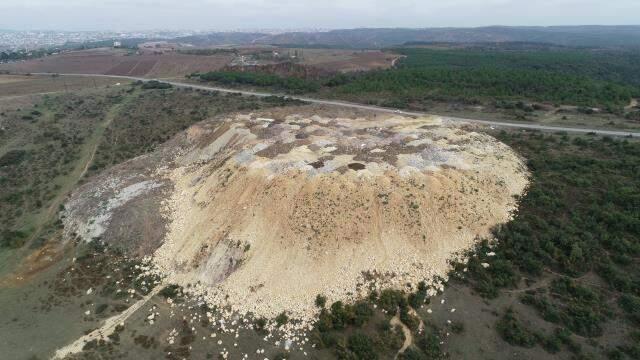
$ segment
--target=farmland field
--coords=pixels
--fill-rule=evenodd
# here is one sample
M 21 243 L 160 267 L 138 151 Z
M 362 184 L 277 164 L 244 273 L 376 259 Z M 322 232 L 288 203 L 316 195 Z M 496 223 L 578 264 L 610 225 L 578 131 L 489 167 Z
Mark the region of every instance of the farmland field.
M 0 98 L 5 97 L 27 96 L 28 95 L 57 92 L 72 91 L 88 88 L 98 87 L 127 82 L 120 79 L 99 78 L 77 77 L 72 76 L 66 77 L 40 76 L 18 76 L 0 75 Z
M 211 55 L 199 55 L 196 49 L 194 53 L 180 52 L 161 52 L 155 53 L 141 50 L 140 55 L 129 51 L 118 49 L 99 48 L 95 49 L 70 52 L 43 58 L 7 64 L 0 64 L 0 71 L 7 71 L 15 73 L 61 73 L 100 74 L 164 78 L 179 77 L 196 72 L 205 72 L 218 70 L 231 63 L 234 57 L 233 52 L 229 51 L 217 51 L 210 49 L 200 50 L 204 53 L 211 52 Z M 239 54 L 269 54 L 273 51 L 293 54 L 297 52 L 304 55 L 299 60 L 301 64 L 314 66 L 324 70 L 335 72 L 350 72 L 389 68 L 397 55 L 380 51 L 360 51 L 333 49 L 291 49 L 263 47 L 250 47 L 246 48 L 232 49 Z
M 152 54 L 134 55 L 124 50 L 103 48 L 90 50 L 76 51 L 22 62 L 0 65 L 0 70 L 21 73 L 37 73 L 41 72 L 56 73 L 101 74 L 158 77 L 165 77 L 182 76 L 189 73 L 199 71 L 209 71 L 218 69 L 231 61 L 231 55 L 223 54 L 212 56 L 192 56 L 174 53 L 160 54 L 156 55 Z

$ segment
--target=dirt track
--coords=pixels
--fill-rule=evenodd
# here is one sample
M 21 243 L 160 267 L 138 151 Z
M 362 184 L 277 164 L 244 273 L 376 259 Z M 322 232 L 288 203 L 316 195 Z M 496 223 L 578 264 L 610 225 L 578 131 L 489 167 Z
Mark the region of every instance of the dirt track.
M 119 325 L 123 324 L 126 320 L 143 306 L 164 287 L 160 285 L 154 288 L 151 292 L 122 312 L 112 317 L 105 320 L 101 327 L 81 337 L 72 343 L 56 351 L 56 352 L 52 359 L 63 359 L 72 354 L 80 353 L 86 343 L 95 340 L 104 339 L 111 335 Z
M 328 100 L 286 95 L 277 93 L 248 91 L 212 86 L 200 85 L 175 81 L 168 81 L 160 80 L 174 86 L 184 88 L 189 88 L 230 93 L 237 93 L 245 95 L 264 97 L 271 96 L 285 96 L 291 99 L 295 99 L 304 101 L 315 104 L 326 105 L 371 111 L 401 115 L 422 117 L 431 115 L 424 113 L 385 108 L 342 101 Z M 579 133 L 580 134 L 591 133 L 609 136 L 640 137 L 640 132 L 627 131 L 621 130 L 607 130 L 582 127 L 569 127 L 542 125 L 530 123 L 519 123 L 500 121 L 491 121 L 475 119 L 451 117 L 446 117 L 447 121 L 452 121 L 460 123 L 471 123 L 484 125 L 501 128 L 503 127 L 510 128 L 535 130 L 559 132 Z M 91 74 L 81 74 L 58 74 L 62 76 L 103 77 L 119 79 L 125 79 L 137 81 L 149 81 L 149 79 L 129 76 L 122 76 Z M 51 75 L 48 73 L 33 73 L 36 75 Z

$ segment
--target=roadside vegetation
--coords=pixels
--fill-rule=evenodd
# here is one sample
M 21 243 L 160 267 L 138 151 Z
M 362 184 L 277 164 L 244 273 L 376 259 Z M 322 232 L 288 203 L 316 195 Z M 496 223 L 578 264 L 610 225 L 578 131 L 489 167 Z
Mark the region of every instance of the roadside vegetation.
M 267 87 L 293 94 L 298 94 L 314 92 L 320 89 L 320 84 L 315 81 L 307 80 L 294 77 L 283 77 L 275 75 L 256 72 L 219 71 L 215 71 L 196 75 L 202 80 L 209 82 L 215 82 L 224 85 L 245 85 L 263 87 Z
M 640 53 L 635 51 L 601 52 L 567 49 L 560 50 L 510 51 L 491 49 L 457 49 L 449 50 L 406 47 L 392 50 L 405 56 L 394 69 L 347 74 L 336 74 L 321 80 L 288 77 L 252 72 L 238 72 L 220 71 L 192 75 L 202 80 L 228 85 L 267 87 L 290 93 L 318 93 L 325 96 L 347 99 L 385 106 L 402 108 L 425 109 L 432 102 L 454 102 L 479 105 L 501 105 L 520 102 L 533 102 L 601 108 L 607 111 L 620 113 L 633 97 L 640 97 Z

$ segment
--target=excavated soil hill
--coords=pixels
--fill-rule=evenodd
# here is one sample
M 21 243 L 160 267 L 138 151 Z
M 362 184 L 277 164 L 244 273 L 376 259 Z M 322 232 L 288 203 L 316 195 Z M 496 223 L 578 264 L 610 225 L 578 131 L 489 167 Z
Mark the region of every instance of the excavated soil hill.
M 161 150 L 161 156 L 148 155 L 125 166 L 148 165 L 143 175 L 116 169 L 86 185 L 69 201 L 66 222 L 68 231 L 84 238 L 100 237 L 109 243 L 111 234 L 121 244 L 128 242 L 117 230 L 156 223 L 164 218 L 165 228 L 153 225 L 153 247 L 146 244 L 143 230 L 127 245 L 138 254 L 152 253 L 156 266 L 174 282 L 186 285 L 215 305 L 229 305 L 233 311 L 271 317 L 285 310 L 295 317 L 310 318 L 315 314 L 314 301 L 317 294 L 325 294 L 331 301 L 353 299 L 368 293 L 371 288 L 399 287 L 447 274 L 448 261 L 454 254 L 470 247 L 479 237 L 488 236 L 492 226 L 508 221 L 516 207 L 515 197 L 522 194 L 527 184 L 527 171 L 520 158 L 508 147 L 487 135 L 466 130 L 435 117 L 423 118 L 386 117 L 348 118 L 290 115 L 275 119 L 240 114 L 224 120 L 205 122 L 192 127 Z M 107 197 L 96 198 L 96 187 Z M 145 215 L 123 216 L 123 212 Z

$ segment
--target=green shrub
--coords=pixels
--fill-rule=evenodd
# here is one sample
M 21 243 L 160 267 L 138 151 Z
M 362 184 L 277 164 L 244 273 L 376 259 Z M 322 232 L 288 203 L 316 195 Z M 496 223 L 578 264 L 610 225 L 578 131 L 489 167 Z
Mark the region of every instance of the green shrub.
M 374 360 L 378 358 L 378 352 L 375 347 L 374 343 L 370 337 L 363 333 L 358 332 L 348 337 L 348 349 L 356 355 L 356 359 L 367 360 Z
M 324 308 L 326 304 L 327 299 L 325 296 L 318 294 L 316 297 L 315 301 L 315 305 L 320 308 Z
M 534 333 L 525 328 L 515 317 L 513 309 L 509 308 L 497 323 L 496 328 L 502 339 L 512 345 L 527 347 L 532 347 L 537 343 L 537 339 Z
M 27 151 L 18 149 L 19 150 L 10 150 L 0 157 L 0 167 L 16 165 L 24 161 L 27 157 Z
M 4 248 L 13 249 L 20 248 L 24 245 L 26 241 L 28 236 L 26 233 L 19 231 L 5 231 L 0 234 L 0 248 Z
M 283 326 L 284 325 L 288 322 L 289 319 L 286 313 L 287 312 L 282 312 L 275 318 L 276 326 L 279 327 Z
M 398 306 L 403 306 L 401 305 L 406 304 L 406 300 L 403 292 L 397 290 L 389 289 L 385 289 L 379 294 L 377 301 L 378 306 L 379 306 L 389 314 L 395 314 L 397 310 Z
M 623 294 L 618 300 L 619 305 L 632 321 L 636 323 L 636 324 L 640 324 L 640 297 L 635 296 L 630 294 Z
M 161 290 L 160 289 L 159 295 L 165 298 L 169 298 L 173 300 L 177 299 L 178 297 L 182 296 L 182 290 L 183 290 L 181 286 L 173 284 L 172 284 L 165 287 Z
M 151 81 L 144 82 L 142 85 L 142 89 L 148 90 L 151 89 L 169 89 L 173 87 L 171 84 L 165 82 L 161 82 L 156 80 L 149 80 Z

